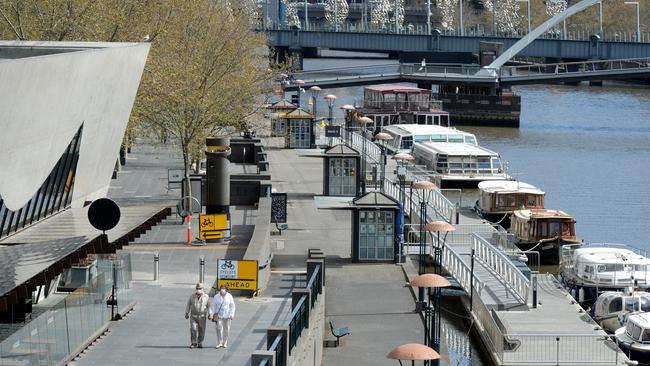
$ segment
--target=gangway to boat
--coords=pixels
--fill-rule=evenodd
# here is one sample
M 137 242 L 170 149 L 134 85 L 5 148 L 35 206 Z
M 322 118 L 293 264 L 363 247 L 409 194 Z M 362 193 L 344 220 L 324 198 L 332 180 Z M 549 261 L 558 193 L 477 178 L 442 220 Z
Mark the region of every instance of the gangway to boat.
M 473 323 L 495 363 L 502 366 L 563 365 L 625 365 L 628 359 L 608 336 L 583 310 L 551 274 L 538 274 L 530 278 L 523 273 L 512 258 L 513 251 L 508 246 L 504 231 L 484 220 L 471 210 L 461 210 L 438 190 L 431 191 L 427 202 L 427 217 L 420 218 L 420 197 L 417 192 L 410 192 L 399 185 L 398 181 L 390 177 L 384 179 L 379 189 L 397 200 L 404 199 L 404 212 L 410 214 L 408 226 L 418 227 L 420 222 L 429 222 L 441 219 L 456 225 L 456 231 L 439 236 L 428 235 L 426 242 L 426 253 L 430 257 L 437 249 L 441 249 L 441 263 L 444 270 L 452 276 L 468 296 L 463 298 L 463 303 L 471 315 Z M 380 148 L 359 134 L 353 133 L 332 143 L 347 143 L 356 150 L 370 152 L 365 158 L 370 164 L 382 161 Z M 419 253 L 419 239 L 404 247 L 408 255 Z M 533 303 L 533 292 L 536 292 L 537 304 Z

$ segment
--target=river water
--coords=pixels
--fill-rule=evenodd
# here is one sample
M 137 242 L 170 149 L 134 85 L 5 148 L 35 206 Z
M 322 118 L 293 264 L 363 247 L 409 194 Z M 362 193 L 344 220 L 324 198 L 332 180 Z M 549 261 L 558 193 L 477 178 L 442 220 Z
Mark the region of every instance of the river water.
M 608 84 L 604 87 L 547 85 L 539 86 L 522 86 L 514 89 L 522 98 L 521 128 L 493 128 L 461 126 L 460 129 L 476 134 L 480 145 L 500 153 L 509 163 L 509 174 L 546 191 L 546 208 L 563 210 L 577 217 L 576 232 L 586 242 L 623 243 L 650 251 L 650 109 L 650 88 L 640 86 Z M 450 364 L 472 366 L 489 364 L 474 345 L 467 342 L 449 350 Z M 341 111 L 336 107 L 363 101 L 363 87 L 324 90 L 319 99 L 318 110 L 324 112 L 328 109 L 321 96 L 332 93 L 337 96 L 335 116 L 342 117 Z M 385 60 L 307 59 L 304 66 L 305 70 L 309 70 L 395 62 Z M 446 332 L 462 334 L 468 330 L 461 314 L 453 314 L 461 308 L 448 301 L 449 308 L 443 314 Z M 477 192 L 463 192 L 463 205 L 473 205 Z

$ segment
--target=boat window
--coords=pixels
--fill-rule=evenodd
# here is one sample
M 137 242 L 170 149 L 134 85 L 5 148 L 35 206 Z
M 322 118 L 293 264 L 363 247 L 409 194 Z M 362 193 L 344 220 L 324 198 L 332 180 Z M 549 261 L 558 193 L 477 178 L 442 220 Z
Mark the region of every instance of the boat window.
M 497 196 L 497 203 L 498 207 L 515 207 L 516 205 L 516 201 L 514 195 L 510 194 L 500 194 L 498 195 Z
M 502 172 L 502 168 L 500 158 L 498 157 L 492 157 L 492 168 L 494 169 L 498 169 L 499 174 L 500 173 Z
M 562 236 L 571 236 L 570 223 L 566 222 L 562 223 Z
M 440 121 L 439 125 L 449 126 L 449 116 L 447 115 L 443 115 L 445 116 L 440 116 Z
M 638 340 L 639 339 L 641 334 L 642 328 L 635 324 L 634 325 L 634 329 L 633 327 L 631 337 Z
M 639 298 L 627 298 L 625 302 L 625 309 L 627 312 L 631 312 L 636 311 L 639 307 Z
M 558 222 L 550 222 L 549 225 L 549 236 L 551 237 L 560 236 L 560 223 Z
M 416 142 L 423 141 L 430 141 L 431 136 L 429 135 L 413 135 L 414 139 Z
M 529 207 L 535 207 L 536 205 L 536 196 L 534 195 L 527 195 L 527 201 L 526 206 Z
M 490 169 L 490 158 L 488 157 L 478 157 L 478 165 L 480 169 Z
M 470 135 L 466 135 L 465 138 L 465 143 L 476 145 L 477 144 L 475 136 Z
M 426 122 L 426 117 L 428 116 L 424 115 L 417 115 L 417 124 L 426 124 L 427 120 Z
M 643 342 L 650 342 L 650 329 L 645 329 L 647 330 L 644 330 L 642 339 L 640 340 Z
M 413 137 L 411 136 L 404 136 L 402 139 L 402 141 L 401 148 L 407 150 L 411 149 L 411 148 L 413 144 Z
M 434 135 L 430 135 L 430 141 L 435 142 L 446 142 L 447 140 L 447 139 L 446 135 L 436 134 L 432 134 Z
M 460 142 L 460 143 L 464 142 L 464 137 L 463 135 L 459 135 L 455 134 L 453 135 L 449 135 L 448 138 L 448 142 Z
M 593 274 L 594 270 L 594 267 L 593 266 L 585 265 L 585 266 L 584 270 L 586 274 L 587 273 Z
M 649 312 L 650 310 L 650 299 L 647 297 L 642 297 L 640 298 L 641 306 L 641 311 L 644 312 Z
M 610 314 L 617 312 L 620 312 L 622 309 L 622 298 L 619 297 L 612 300 L 609 305 L 608 310 Z
M 538 236 L 544 238 L 542 237 L 547 237 L 547 225 L 545 222 L 542 222 L 538 223 Z

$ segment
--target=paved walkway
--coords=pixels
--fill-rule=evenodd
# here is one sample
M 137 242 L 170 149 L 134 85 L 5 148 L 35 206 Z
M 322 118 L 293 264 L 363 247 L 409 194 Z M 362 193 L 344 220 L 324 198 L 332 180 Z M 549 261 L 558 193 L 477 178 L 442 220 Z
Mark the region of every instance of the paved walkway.
M 317 210 L 312 196 L 322 194 L 322 158 L 298 157 L 294 150 L 270 150 L 269 154 L 274 188 L 279 192 L 288 192 L 288 230 L 282 232 L 282 248 L 275 251 L 274 266 L 288 268 L 306 258 L 307 248 L 318 247 L 323 250 L 327 258 L 326 277 L 326 321 L 333 320 L 339 326 L 350 326 L 352 334 L 342 339 L 340 348 L 324 348 L 323 365 L 380 365 L 390 363 L 385 357 L 388 352 L 400 344 L 423 341 L 423 324 L 419 315 L 414 312 L 414 302 L 401 267 L 391 264 L 351 264 L 351 212 L 342 210 Z M 325 339 L 334 339 L 327 328 Z
M 246 295 L 236 296 L 237 312 L 231 330 L 230 347 L 226 349 L 214 349 L 216 334 L 214 326 L 209 323 L 204 343 L 205 349 L 189 350 L 189 323 L 184 317 L 185 304 L 198 280 L 200 256 L 205 258 L 205 276 L 206 286 L 214 282 L 216 275 L 216 263 L 219 258 L 237 259 L 242 257 L 251 234 L 256 211 L 251 207 L 232 207 L 233 238 L 228 246 L 218 244 L 200 247 L 185 246 L 186 233 L 178 218 L 172 216 L 122 250 L 131 254 L 133 273 L 133 298 L 137 303 L 134 309 L 121 321 L 114 323 L 110 331 L 101 338 L 75 360 L 74 365 L 196 365 L 201 364 L 250 365 L 250 355 L 254 350 L 264 348 L 266 329 L 285 320 L 290 312 L 290 295 L 293 287 L 304 287 L 304 274 L 274 274 L 263 296 L 252 299 Z M 109 196 L 122 205 L 139 205 L 153 201 L 174 203 L 180 194 L 178 189 L 167 192 L 166 186 L 167 167 L 176 167 L 180 160 L 166 149 L 139 144 L 129 157 L 125 168 L 111 186 Z M 153 282 L 153 256 L 156 251 L 160 256 L 160 281 Z M 304 268 L 304 260 L 299 267 Z M 196 220 L 193 227 L 198 228 Z

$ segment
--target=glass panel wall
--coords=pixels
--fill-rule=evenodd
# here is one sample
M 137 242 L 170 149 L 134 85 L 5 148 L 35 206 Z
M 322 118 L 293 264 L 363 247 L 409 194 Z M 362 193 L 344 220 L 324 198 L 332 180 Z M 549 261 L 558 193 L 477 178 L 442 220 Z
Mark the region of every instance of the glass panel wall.
M 359 213 L 360 217 L 359 236 L 359 260 L 392 260 L 394 256 L 393 250 L 394 248 L 394 211 L 390 210 L 361 210 Z
M 0 330 L 0 365 L 57 365 L 110 320 L 111 309 L 106 302 L 112 294 L 112 277 L 116 277 L 117 308 L 121 309 L 132 302 L 131 287 L 131 262 L 129 253 L 116 255 L 97 255 L 97 273 L 86 282 L 84 286 L 70 293 L 55 293 L 34 307 L 33 318 L 27 320 L 26 324 L 3 324 Z M 115 263 L 115 276 L 113 272 L 113 263 Z
M 10 210 L 4 205 L 4 201 L 0 198 L 0 238 L 8 235 L 14 232 L 67 207 L 71 203 L 77 164 L 79 156 L 80 141 L 82 133 L 82 126 L 78 131 L 59 160 L 34 196 L 21 208 L 15 211 Z

